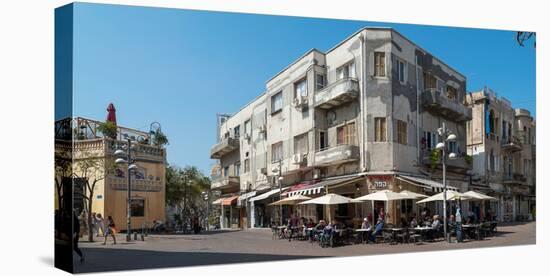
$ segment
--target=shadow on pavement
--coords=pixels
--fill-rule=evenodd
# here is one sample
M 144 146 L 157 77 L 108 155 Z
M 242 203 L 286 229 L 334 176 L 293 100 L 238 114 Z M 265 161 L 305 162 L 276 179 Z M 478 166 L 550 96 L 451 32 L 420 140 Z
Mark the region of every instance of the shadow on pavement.
M 260 254 L 236 253 L 200 252 L 168 252 L 144 250 L 137 250 L 117 249 L 117 250 L 97 248 L 84 248 L 83 251 L 85 257 L 85 261 L 82 265 L 76 258 L 74 262 L 75 273 L 103 272 L 108 271 L 131 270 L 143 269 L 166 268 L 204 265 L 231 264 L 250 262 L 279 261 L 286 260 L 292 260 L 308 258 L 319 258 L 319 256 L 304 256 L 282 255 Z

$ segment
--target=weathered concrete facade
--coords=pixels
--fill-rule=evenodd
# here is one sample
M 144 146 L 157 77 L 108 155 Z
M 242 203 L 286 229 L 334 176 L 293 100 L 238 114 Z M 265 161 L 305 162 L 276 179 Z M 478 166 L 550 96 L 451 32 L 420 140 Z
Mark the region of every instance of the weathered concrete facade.
M 238 139 L 240 145 L 224 152 L 217 145 L 212 148 L 211 156 L 219 160 L 220 167 L 213 171 L 218 172 L 236 164 L 243 164 L 249 157 L 251 172 L 241 172 L 239 189 L 227 189 L 222 184 L 214 184 L 225 196 L 257 194 L 277 188 L 280 174 L 282 187 L 289 187 L 290 194 L 296 190 L 296 184 L 312 184 L 341 177 L 362 176 L 324 189 L 344 193 L 353 197 L 363 195 L 378 189 L 391 189 L 397 191 L 405 189 L 428 193 L 436 192 L 426 187 L 427 183 L 417 183 L 398 179 L 399 175 L 415 176 L 417 180 L 440 179 L 441 171 L 428 160 L 433 147 L 437 130 L 443 123 L 459 137 L 453 149 L 460 157 L 449 164 L 449 185 L 461 190 L 467 190 L 467 171 L 472 167 L 466 160 L 466 121 L 471 118 L 471 110 L 464 105 L 466 84 L 465 77 L 394 30 L 387 28 L 363 28 L 326 52 L 312 49 L 269 80 L 264 93 L 220 125 L 220 144 L 228 137 Z M 259 227 L 257 214 L 258 198 L 243 215 L 249 218 L 247 223 L 240 222 L 239 227 Z M 400 206 L 387 205 L 390 221 L 397 221 L 401 215 Z M 349 212 L 356 218 L 369 212 L 370 203 Z M 250 136 L 243 135 L 247 120 L 251 120 Z M 318 217 L 335 210 L 313 211 Z M 279 192 L 272 195 L 278 200 Z
M 473 109 L 473 119 L 468 124 L 468 152 L 473 158 L 474 163 L 472 188 L 486 191 L 499 199 L 492 207 L 496 212 L 498 219 L 504 221 L 510 221 L 526 219 L 535 209 L 535 189 L 536 185 L 535 172 L 536 163 L 535 150 L 535 122 L 528 111 L 524 109 L 514 109 L 508 100 L 497 96 L 495 92 L 488 88 L 470 93 L 467 98 L 467 102 Z

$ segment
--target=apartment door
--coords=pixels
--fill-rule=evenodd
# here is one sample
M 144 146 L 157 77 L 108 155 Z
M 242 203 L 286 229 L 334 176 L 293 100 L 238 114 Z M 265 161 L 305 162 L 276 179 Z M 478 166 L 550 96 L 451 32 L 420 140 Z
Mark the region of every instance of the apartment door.
M 318 150 L 321 150 L 319 151 L 326 149 L 328 146 L 328 141 L 327 132 L 325 131 L 319 131 L 319 146 Z

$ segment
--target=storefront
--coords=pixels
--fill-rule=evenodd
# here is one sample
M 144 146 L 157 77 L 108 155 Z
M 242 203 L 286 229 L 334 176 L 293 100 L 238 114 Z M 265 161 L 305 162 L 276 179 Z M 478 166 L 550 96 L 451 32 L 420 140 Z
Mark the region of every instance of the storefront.
M 278 215 L 279 209 L 274 206 L 270 206 L 267 204 L 274 202 L 279 199 L 281 190 L 277 188 L 255 196 L 248 199 L 249 208 L 250 212 L 249 216 L 250 218 L 250 228 L 258 228 L 269 227 L 271 223 L 278 221 Z M 281 189 L 285 191 L 289 188 L 286 187 Z

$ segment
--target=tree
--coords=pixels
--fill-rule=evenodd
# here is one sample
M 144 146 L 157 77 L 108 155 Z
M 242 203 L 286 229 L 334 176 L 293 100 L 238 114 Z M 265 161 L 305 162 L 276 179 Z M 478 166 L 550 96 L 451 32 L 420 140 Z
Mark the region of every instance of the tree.
M 83 186 L 83 194 L 76 194 L 83 197 L 86 206 L 87 214 L 88 236 L 88 241 L 93 242 L 93 228 L 91 227 L 93 218 L 91 212 L 93 203 L 95 187 L 101 181 L 105 179 L 106 175 L 110 174 L 115 167 L 115 165 L 111 157 L 104 156 L 98 153 L 88 152 L 80 152 L 78 160 L 74 160 L 73 167 L 73 184 L 75 179 L 79 179 Z
M 203 200 L 203 192 L 208 192 L 210 185 L 210 179 L 202 174 L 195 166 L 189 166 L 182 169 L 172 166 L 168 166 L 166 170 L 166 201 L 168 205 L 176 207 L 180 211 L 180 215 L 186 218 L 190 218 L 195 215 L 204 218 L 206 218 L 207 203 Z

